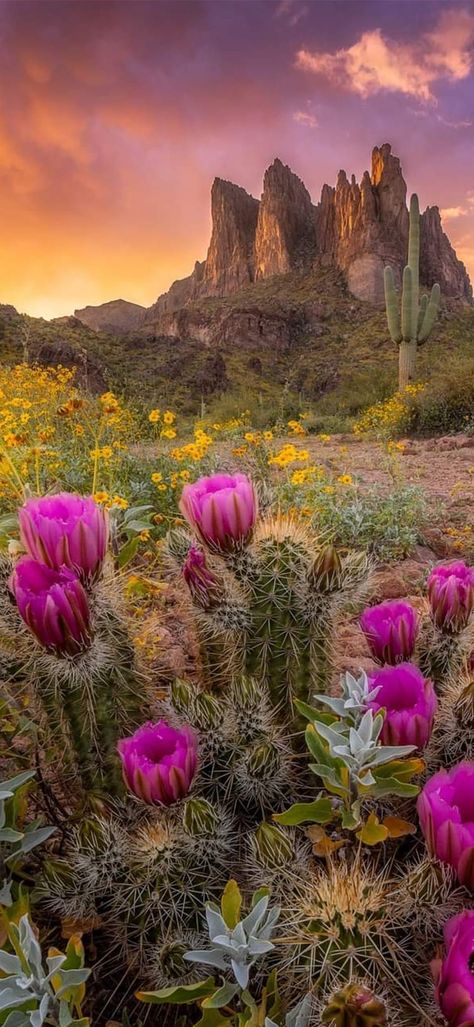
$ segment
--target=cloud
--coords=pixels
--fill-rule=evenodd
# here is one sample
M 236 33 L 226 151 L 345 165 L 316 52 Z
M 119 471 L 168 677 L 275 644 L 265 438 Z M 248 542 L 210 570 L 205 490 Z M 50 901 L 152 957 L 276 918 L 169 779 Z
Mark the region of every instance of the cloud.
M 316 117 L 311 113 L 298 110 L 293 115 L 293 120 L 298 123 L 306 126 L 312 129 L 318 127 L 318 121 Z
M 441 217 L 444 221 L 456 219 L 463 216 L 468 212 L 466 208 L 459 206 L 454 206 L 456 207 L 442 208 L 440 212 Z
M 309 12 L 309 7 L 305 4 L 300 4 L 294 0 L 280 0 L 276 7 L 275 14 L 278 19 L 284 17 L 288 24 L 292 27 L 296 26 Z
M 473 64 L 472 46 L 474 42 L 474 12 L 456 8 L 442 12 L 434 29 L 411 42 L 399 42 L 384 36 L 381 29 L 377 28 L 364 32 L 352 46 L 332 52 L 322 52 L 300 49 L 296 56 L 296 66 L 302 70 L 321 75 L 333 82 L 365 98 L 383 91 L 399 92 L 425 102 L 436 102 L 432 86 L 441 79 L 456 81 L 466 78 L 470 74 Z

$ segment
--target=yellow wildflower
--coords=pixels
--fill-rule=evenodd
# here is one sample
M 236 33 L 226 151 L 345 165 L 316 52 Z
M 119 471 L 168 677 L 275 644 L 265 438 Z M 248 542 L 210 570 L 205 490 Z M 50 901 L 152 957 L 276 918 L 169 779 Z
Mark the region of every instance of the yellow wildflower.
M 337 480 L 340 484 L 345 485 L 349 485 L 353 484 L 353 480 L 352 475 L 348 474 L 343 474 L 339 476 L 338 476 Z
M 164 412 L 163 417 L 163 422 L 167 425 L 172 425 L 175 420 L 176 415 L 172 412 L 168 410 Z
M 160 410 L 158 409 L 153 409 L 150 413 L 148 418 L 149 422 L 153 424 L 157 423 L 160 419 Z
M 109 500 L 109 494 L 105 491 L 98 491 L 93 494 L 93 498 L 96 503 L 101 504 L 107 503 Z
M 160 472 L 154 472 L 151 476 L 151 480 L 153 484 L 158 484 L 162 482 L 162 473 Z

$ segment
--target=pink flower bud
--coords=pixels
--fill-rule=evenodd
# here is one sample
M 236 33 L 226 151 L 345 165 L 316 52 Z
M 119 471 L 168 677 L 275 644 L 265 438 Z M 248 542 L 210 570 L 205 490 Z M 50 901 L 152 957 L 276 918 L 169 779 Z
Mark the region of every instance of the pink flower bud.
M 471 616 L 474 605 L 474 568 L 469 567 L 462 561 L 454 561 L 434 567 L 428 579 L 428 593 L 434 624 L 443 631 L 455 634 L 463 629 L 467 624 Z
M 472 970 L 474 958 L 474 910 L 469 909 L 449 920 L 444 926 L 445 957 L 437 967 L 436 998 L 442 1012 L 450 1027 L 467 1027 L 474 1022 L 474 976 Z
M 183 568 L 183 575 L 188 586 L 191 594 L 196 603 L 207 610 L 212 604 L 213 599 L 217 597 L 220 591 L 218 579 L 206 565 L 206 558 L 204 552 L 196 546 L 191 546 L 188 552 Z
M 429 851 L 441 861 L 451 866 L 455 871 L 461 884 L 474 891 L 474 761 L 465 761 L 448 770 L 441 770 L 428 780 L 418 798 L 417 807 L 420 823 Z
M 59 655 L 74 655 L 88 646 L 90 639 L 90 615 L 87 597 L 83 587 L 75 573 L 66 567 L 59 570 L 54 570 L 26 556 L 18 562 L 10 579 L 10 587 L 16 601 L 20 615 L 41 644 L 47 649 L 55 652 Z

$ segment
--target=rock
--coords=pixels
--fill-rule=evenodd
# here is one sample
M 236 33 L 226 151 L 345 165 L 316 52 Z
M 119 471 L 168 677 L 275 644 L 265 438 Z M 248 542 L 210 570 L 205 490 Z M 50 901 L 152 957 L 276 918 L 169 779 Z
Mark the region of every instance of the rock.
M 144 326 L 152 324 L 158 332 L 167 333 L 170 321 L 178 312 L 202 297 L 229 294 L 256 280 L 318 265 L 338 268 L 344 273 L 349 290 L 358 298 L 379 306 L 384 303 L 383 270 L 388 263 L 392 267 L 398 285 L 407 259 L 409 218 L 406 202 L 406 189 L 399 158 L 392 153 L 390 144 L 386 143 L 372 150 L 371 172 L 365 171 L 360 182 L 340 170 L 335 188 L 325 184 L 322 188 L 320 202 L 314 206 L 303 182 L 277 158 L 265 173 L 261 203 L 238 186 L 218 178 L 214 181 L 211 195 L 212 233 L 206 261 L 197 264 L 189 277 L 176 282 L 144 315 Z M 429 287 L 438 280 L 445 298 L 459 302 L 472 300 L 472 290 L 467 273 L 442 229 L 438 207 L 428 207 L 421 218 L 421 250 L 420 273 L 422 283 Z
M 424 562 L 411 558 L 407 558 L 396 565 L 389 564 L 383 565 L 374 572 L 372 577 L 371 602 L 375 603 L 390 599 L 402 598 L 419 590 L 422 585 L 426 574 L 427 566 Z
M 464 265 L 457 257 L 455 252 L 442 228 L 439 209 L 436 205 L 427 208 L 421 216 L 420 222 L 420 280 L 429 287 L 437 281 L 444 295 L 461 298 L 472 303 L 473 294 L 471 284 Z
M 74 315 L 79 321 L 95 331 L 101 331 L 115 333 L 127 332 L 139 326 L 144 318 L 146 308 L 138 304 L 119 299 L 96 306 L 88 306 L 84 308 L 75 310 Z
M 212 232 L 203 278 L 203 293 L 208 294 L 226 295 L 253 281 L 255 277 L 254 256 L 254 245 L 257 229 L 257 221 L 259 214 L 259 202 L 242 188 L 216 177 L 213 184 L 211 194 Z
M 255 240 L 255 279 L 264 278 L 277 274 L 284 274 L 296 268 L 310 267 L 316 248 L 316 236 L 314 218 L 314 210 L 309 193 L 300 179 L 285 165 L 277 158 L 265 173 L 263 192 L 259 209 Z

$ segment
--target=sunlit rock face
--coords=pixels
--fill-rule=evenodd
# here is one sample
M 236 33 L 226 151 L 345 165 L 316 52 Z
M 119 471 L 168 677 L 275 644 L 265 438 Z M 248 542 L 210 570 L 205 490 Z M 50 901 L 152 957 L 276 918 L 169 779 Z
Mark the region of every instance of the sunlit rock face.
M 309 193 L 301 180 L 285 165 L 277 158 L 265 172 L 263 192 L 259 209 L 255 241 L 255 278 L 265 278 L 277 274 L 283 274 L 301 267 L 310 267 L 316 252 L 316 229 L 313 206 Z
M 197 263 L 190 276 L 177 282 L 138 318 L 146 331 L 148 325 L 167 333 L 177 314 L 202 297 L 229 295 L 256 281 L 296 270 L 309 271 L 318 264 L 334 267 L 344 272 L 349 290 L 358 298 L 376 305 L 383 304 L 383 269 L 388 264 L 392 266 L 398 283 L 407 259 L 409 222 L 406 185 L 398 156 L 392 154 L 390 144 L 386 143 L 372 150 L 371 171 L 364 171 L 360 183 L 340 170 L 335 187 L 323 185 L 320 201 L 314 205 L 303 182 L 277 158 L 264 174 L 263 191 L 260 202 L 236 184 L 216 178 L 211 193 L 212 233 L 206 259 Z M 472 289 L 467 272 L 442 229 L 438 207 L 429 207 L 421 216 L 421 242 L 420 281 L 427 287 L 438 281 L 444 295 L 472 302 Z M 99 307 L 75 312 L 90 325 L 110 320 L 111 311 Z M 137 324 L 137 310 L 113 310 L 114 321 L 129 319 L 131 328 Z

